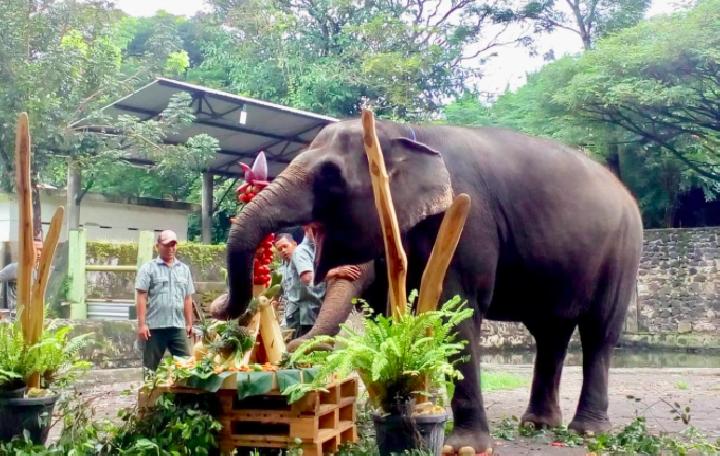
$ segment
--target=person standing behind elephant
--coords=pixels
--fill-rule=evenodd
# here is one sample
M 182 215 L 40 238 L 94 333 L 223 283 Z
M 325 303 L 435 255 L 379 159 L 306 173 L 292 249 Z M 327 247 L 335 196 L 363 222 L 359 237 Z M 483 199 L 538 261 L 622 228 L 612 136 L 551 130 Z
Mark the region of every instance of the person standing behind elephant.
M 195 291 L 189 267 L 175 258 L 177 246 L 177 236 L 172 230 L 165 230 L 158 235 L 156 246 L 158 257 L 141 266 L 137 275 L 135 287 L 137 292 L 136 301 L 138 324 L 138 337 L 143 346 L 143 362 L 146 369 L 156 370 L 166 350 L 174 356 L 190 356 L 187 339 L 192 333 L 193 316 L 192 295 Z
M 292 236 L 287 233 L 280 234 L 276 240 L 275 245 L 283 260 L 278 271 L 282 274 L 282 293 L 281 304 L 283 308 L 285 325 L 290 329 L 294 330 L 294 337 L 298 337 L 309 331 L 314 323 L 323 299 L 325 291 L 324 284 L 314 285 L 314 266 L 315 246 L 311 235 L 307 231 L 302 243 L 296 244 Z
M 16 316 L 17 309 L 16 308 L 17 279 L 19 267 L 18 262 L 14 262 L 9 264 L 0 270 L 0 282 L 6 282 L 6 305 L 10 315 L 10 319 L 13 320 Z M 37 269 L 43 248 L 43 241 L 36 239 L 33 242 L 33 248 L 35 256 L 35 261 L 32 273 L 33 280 L 37 279 Z
M 325 283 L 314 284 L 315 238 L 315 230 L 312 224 L 303 227 L 304 237 L 300 244 L 296 244 L 291 235 L 287 233 L 283 233 L 278 236 L 275 245 L 280 253 L 283 260 L 279 271 L 282 276 L 282 303 L 285 325 L 290 329 L 296 330 L 293 337 L 298 338 L 309 332 L 315 323 L 321 305 L 325 295 L 326 287 Z M 355 266 L 340 266 L 328 272 L 327 279 L 342 278 L 349 280 L 356 280 L 360 275 L 360 270 Z

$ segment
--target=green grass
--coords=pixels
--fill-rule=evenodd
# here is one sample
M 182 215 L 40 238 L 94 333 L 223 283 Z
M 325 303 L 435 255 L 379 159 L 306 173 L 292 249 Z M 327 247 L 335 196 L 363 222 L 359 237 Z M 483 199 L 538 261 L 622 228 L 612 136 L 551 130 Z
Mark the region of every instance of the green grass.
M 513 390 L 511 389 L 523 388 L 529 386 L 529 378 L 519 375 L 510 373 L 489 371 L 482 371 L 481 382 L 482 391 Z

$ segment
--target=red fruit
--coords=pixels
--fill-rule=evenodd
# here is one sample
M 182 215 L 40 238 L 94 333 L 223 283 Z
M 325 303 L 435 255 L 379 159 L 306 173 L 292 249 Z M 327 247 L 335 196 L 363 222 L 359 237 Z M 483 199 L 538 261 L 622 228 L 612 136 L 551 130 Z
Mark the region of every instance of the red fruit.
M 247 195 L 249 200 L 251 200 L 255 197 L 256 193 L 252 192 L 247 193 L 245 194 Z

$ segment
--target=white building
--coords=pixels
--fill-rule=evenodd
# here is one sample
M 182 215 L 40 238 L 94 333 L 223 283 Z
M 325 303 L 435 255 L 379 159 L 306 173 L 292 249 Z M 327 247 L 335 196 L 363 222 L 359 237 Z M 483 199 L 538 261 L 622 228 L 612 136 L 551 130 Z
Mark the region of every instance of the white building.
M 86 230 L 88 240 L 119 241 L 137 241 L 139 231 L 145 230 L 158 232 L 169 228 L 176 232 L 180 241 L 187 240 L 188 216 L 192 211 L 199 211 L 199 206 L 187 203 L 145 198 L 113 196 L 89 193 L 83 197 L 80 209 L 80 227 Z M 0 242 L 18 242 L 18 207 L 16 195 L 0 192 Z M 66 192 L 62 190 L 52 190 L 42 189 L 40 196 L 43 228 L 45 232 L 57 207 L 66 205 Z M 64 222 L 60 242 L 67 240 L 67 222 Z

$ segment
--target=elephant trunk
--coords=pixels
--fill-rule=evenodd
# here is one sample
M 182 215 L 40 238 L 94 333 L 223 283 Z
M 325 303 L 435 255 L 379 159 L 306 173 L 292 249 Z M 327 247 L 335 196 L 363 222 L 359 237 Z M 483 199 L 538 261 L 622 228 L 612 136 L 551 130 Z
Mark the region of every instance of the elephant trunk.
M 327 282 L 326 295 L 316 320 L 311 330 L 301 337 L 290 342 L 287 348 L 292 352 L 303 342 L 317 336 L 324 335 L 335 336 L 339 331 L 340 325 L 346 321 L 353 307 L 352 299 L 360 296 L 369 284 L 373 282 L 375 273 L 372 261 L 358 266 L 361 272 L 360 277 L 354 281 L 343 279 L 332 279 Z
M 244 312 L 252 296 L 253 261 L 257 247 L 266 235 L 284 227 L 307 223 L 311 221 L 313 196 L 310 175 L 299 163 L 292 163 L 275 180 L 242 209 L 231 228 L 227 246 L 227 267 L 228 293 L 226 299 L 215 301 L 210 309 L 214 317 L 223 319 L 236 318 Z

